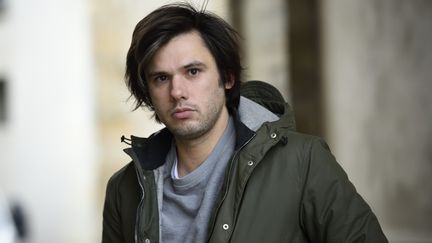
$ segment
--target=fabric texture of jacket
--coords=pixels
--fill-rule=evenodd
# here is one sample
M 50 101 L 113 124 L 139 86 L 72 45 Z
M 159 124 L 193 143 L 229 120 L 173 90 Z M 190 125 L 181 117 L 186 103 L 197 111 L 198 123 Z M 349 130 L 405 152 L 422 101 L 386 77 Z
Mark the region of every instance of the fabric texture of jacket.
M 295 132 L 295 124 L 292 109 L 269 86 L 258 82 L 259 89 L 249 88 L 241 94 L 251 99 L 242 97 L 236 122 L 236 148 L 227 170 L 221 193 L 208 228 L 209 234 L 208 242 L 213 243 L 231 242 L 240 243 L 268 242 L 283 243 L 323 242 L 332 243 L 365 242 L 387 242 L 376 217 L 348 179 L 346 174 L 336 161 L 325 142 L 320 138 Z M 164 129 L 147 138 L 131 137 L 132 146 L 124 151 L 132 157 L 132 161 L 111 177 L 108 183 L 103 215 L 103 243 L 147 243 L 160 242 L 160 222 L 159 213 L 162 203 L 162 177 L 165 158 L 171 144 L 172 136 L 168 130 Z M 263 121 L 261 113 L 257 113 L 256 108 L 279 115 L 279 119 L 272 121 Z

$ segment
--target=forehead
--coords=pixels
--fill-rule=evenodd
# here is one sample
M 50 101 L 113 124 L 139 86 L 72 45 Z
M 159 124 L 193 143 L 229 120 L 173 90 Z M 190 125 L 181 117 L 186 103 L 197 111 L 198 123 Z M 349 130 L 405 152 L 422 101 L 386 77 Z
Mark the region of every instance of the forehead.
M 149 67 L 150 71 L 151 70 L 168 67 L 173 68 L 174 66 L 179 67 L 190 64 L 189 63 L 198 61 L 210 65 L 216 62 L 215 61 L 213 56 L 199 33 L 195 31 L 183 33 L 174 37 L 157 51 L 151 60 Z

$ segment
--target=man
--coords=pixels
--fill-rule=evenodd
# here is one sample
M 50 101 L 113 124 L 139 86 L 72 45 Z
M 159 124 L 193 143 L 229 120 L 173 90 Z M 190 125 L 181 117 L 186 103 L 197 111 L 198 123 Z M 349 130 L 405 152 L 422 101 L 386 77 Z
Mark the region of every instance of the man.
M 126 82 L 137 103 L 136 108 L 145 106 L 154 111 L 155 119 L 164 124 L 165 128 L 146 139 L 135 137 L 131 138 L 131 147 L 125 150 L 134 160 L 112 176 L 108 184 L 104 209 L 103 242 L 243 242 L 387 242 L 375 216 L 369 207 L 358 194 L 321 139 L 295 132 L 292 112 L 277 90 L 262 82 L 245 83 L 242 93 L 250 98 L 240 97 L 240 78 L 241 68 L 236 33 L 229 25 L 217 16 L 196 9 L 186 4 L 171 4 L 155 10 L 138 23 L 134 31 L 131 46 L 127 55 Z

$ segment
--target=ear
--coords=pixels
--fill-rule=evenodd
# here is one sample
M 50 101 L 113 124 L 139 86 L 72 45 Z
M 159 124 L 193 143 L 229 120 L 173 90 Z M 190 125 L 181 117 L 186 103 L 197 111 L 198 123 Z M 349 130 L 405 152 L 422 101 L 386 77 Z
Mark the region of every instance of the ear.
M 234 85 L 235 81 L 234 78 L 235 77 L 231 74 L 228 75 L 228 80 L 224 85 L 225 89 L 228 90 L 226 89 L 231 89 Z

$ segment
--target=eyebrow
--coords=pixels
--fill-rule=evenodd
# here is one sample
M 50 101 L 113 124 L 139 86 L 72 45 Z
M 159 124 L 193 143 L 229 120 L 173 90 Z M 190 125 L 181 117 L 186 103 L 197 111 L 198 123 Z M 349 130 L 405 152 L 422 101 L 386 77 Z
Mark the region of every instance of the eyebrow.
M 204 63 L 199 61 L 194 61 L 188 64 L 183 66 L 183 69 L 188 69 L 194 67 L 208 68 L 206 67 L 208 66 Z
M 181 67 L 181 69 L 198 68 L 198 67 L 206 69 L 208 67 L 205 63 L 198 61 L 192 61 L 192 62 Z M 150 78 L 161 75 L 167 75 L 167 72 L 163 71 L 161 71 L 155 70 L 157 71 L 152 71 L 148 72 L 147 77 Z
M 163 71 L 151 71 L 153 72 L 149 72 L 146 76 L 146 78 L 151 78 L 162 75 L 167 75 L 167 73 Z

